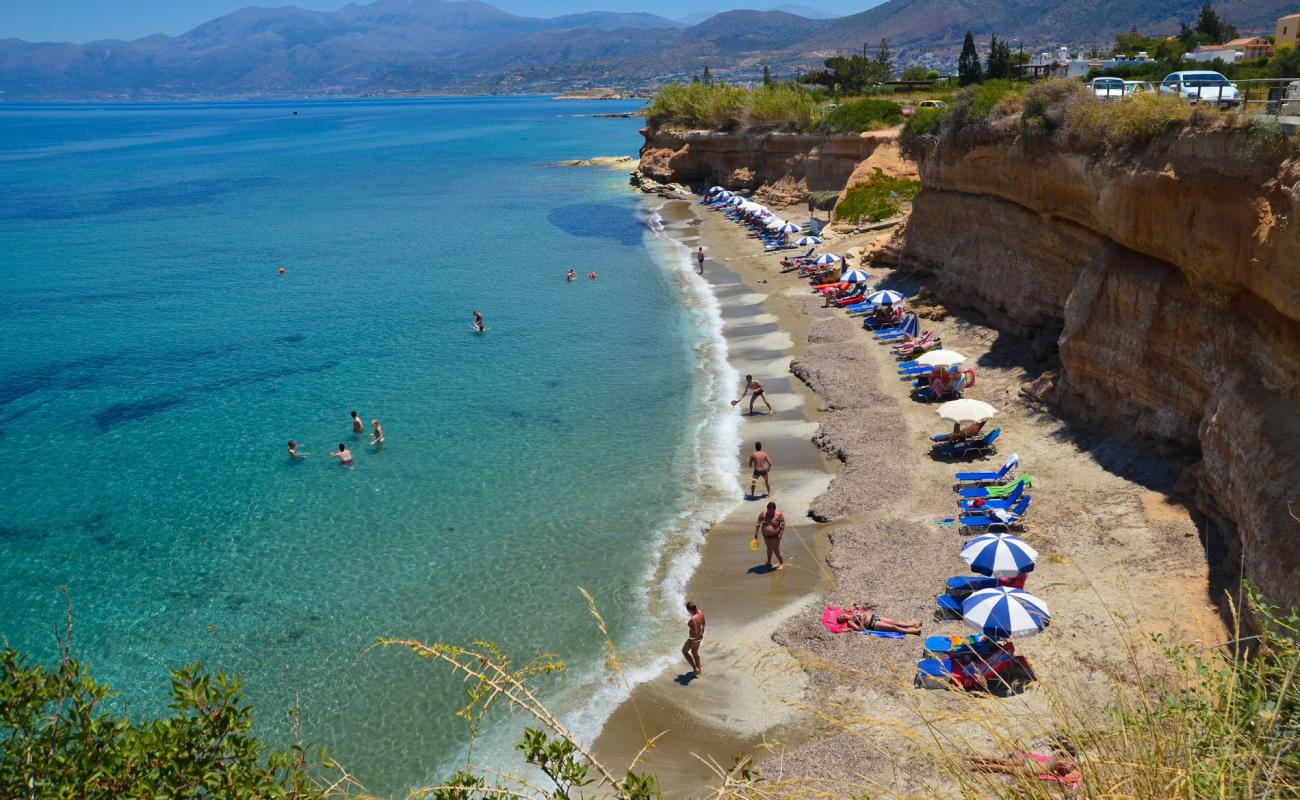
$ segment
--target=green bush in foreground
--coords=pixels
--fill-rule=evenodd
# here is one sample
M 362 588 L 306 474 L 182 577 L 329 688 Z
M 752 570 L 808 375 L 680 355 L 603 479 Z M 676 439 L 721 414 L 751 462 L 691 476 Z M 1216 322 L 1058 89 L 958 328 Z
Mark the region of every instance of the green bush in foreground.
M 938 108 L 919 108 L 904 123 L 899 137 L 900 145 L 905 153 L 916 153 L 915 148 L 927 137 L 937 137 L 941 131 L 942 123 L 946 113 L 946 109 Z
M 902 123 L 904 119 L 900 105 L 892 101 L 872 99 L 865 99 L 844 104 L 827 113 L 820 126 L 821 130 L 832 133 L 856 133 L 887 128 Z
M 819 120 L 821 112 L 817 100 L 810 91 L 792 84 L 774 84 L 761 86 L 752 90 L 721 84 L 670 84 L 661 88 L 646 111 L 647 120 L 653 125 L 675 124 L 684 126 L 726 130 L 751 126 L 761 126 L 794 131 L 811 130 Z
M 868 182 L 849 187 L 844 198 L 835 208 L 834 213 L 836 220 L 850 222 L 877 222 L 893 217 L 899 213 L 901 202 L 912 200 L 920 190 L 921 182 L 885 176 L 879 168 Z
M 305 800 L 337 796 L 337 788 L 321 788 L 308 778 L 306 752 L 297 745 L 288 751 L 274 750 L 251 735 L 252 708 L 244 702 L 238 678 L 204 673 L 197 663 L 172 672 L 172 715 L 160 719 L 137 722 L 103 708 L 114 693 L 84 672 L 79 662 L 65 657 L 55 670 L 31 663 L 25 655 L 7 646 L 0 654 L 0 797 L 157 798 L 283 798 Z M 334 769 L 322 750 L 318 764 Z

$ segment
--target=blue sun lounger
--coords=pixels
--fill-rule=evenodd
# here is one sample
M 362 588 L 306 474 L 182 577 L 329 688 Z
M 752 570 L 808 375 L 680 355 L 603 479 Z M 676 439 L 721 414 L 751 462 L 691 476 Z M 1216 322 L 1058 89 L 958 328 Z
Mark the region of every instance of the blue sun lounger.
M 917 336 L 919 331 L 919 322 L 917 317 L 913 314 L 909 314 L 901 325 L 892 329 L 874 331 L 876 338 L 881 341 L 890 341 L 901 338 L 906 335 Z M 868 327 L 864 322 L 864 328 Z
M 953 477 L 960 483 L 970 483 L 978 485 L 997 484 L 1002 484 L 1012 479 L 1018 466 L 1019 460 L 1019 454 L 1014 452 L 997 472 L 959 472 Z
M 986 486 L 980 486 L 978 487 L 965 487 L 957 489 L 959 496 L 963 498 L 982 498 L 991 496 L 989 490 Z M 1032 487 L 1032 476 L 1025 474 L 1015 479 L 1014 483 L 1027 483 L 1028 487 Z M 1013 470 L 1014 465 L 1010 459 L 1008 462 Z M 1018 456 L 1013 455 L 1012 459 L 1018 460 Z M 1007 469 L 1006 464 L 1003 469 Z
M 963 615 L 961 600 L 948 594 L 941 594 L 936 599 L 936 605 L 939 616 L 946 618 L 959 618 Z
M 1011 509 L 992 509 L 986 513 L 963 514 L 959 516 L 958 523 L 962 530 L 979 530 L 992 531 L 996 529 L 1004 531 L 1008 530 L 1012 527 L 1021 526 L 1023 522 L 1023 517 L 1029 508 L 1032 497 L 1028 495 L 1022 495 Z
M 971 593 L 982 589 L 995 588 L 999 585 L 998 579 L 986 576 L 955 576 L 948 578 L 945 582 L 945 587 L 949 595 L 954 596 Z
M 1001 428 L 996 428 L 977 439 L 972 439 L 943 445 L 939 450 L 940 454 L 954 458 L 968 458 L 975 454 L 985 455 L 996 451 L 995 443 L 1001 434 Z
M 1024 494 L 1026 486 L 1025 482 L 1021 481 L 1016 484 L 1005 498 L 980 498 L 960 499 L 958 503 L 961 511 L 974 512 L 991 511 L 995 509 L 1008 510 L 1012 509 Z

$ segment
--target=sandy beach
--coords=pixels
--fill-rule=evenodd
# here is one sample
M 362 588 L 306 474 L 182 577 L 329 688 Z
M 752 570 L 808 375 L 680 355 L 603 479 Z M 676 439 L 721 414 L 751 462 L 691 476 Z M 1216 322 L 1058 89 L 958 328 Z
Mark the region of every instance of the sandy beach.
M 669 201 L 660 212 L 674 237 L 709 254 L 704 271 L 722 305 L 732 365 L 764 381 L 777 413 L 746 418 L 742 461 L 757 438 L 773 456 L 775 498 L 791 523 L 784 546 L 790 567 L 767 575 L 748 543 L 761 502 L 747 502 L 709 531 L 702 562 L 687 591 L 709 615 L 702 679 L 686 681 L 686 665 L 638 687 L 608 723 L 596 745 L 596 753 L 620 767 L 661 734 L 638 768 L 656 775 L 673 796 L 698 795 L 711 778 L 709 762 L 726 767 L 737 753 L 753 753 L 766 780 L 845 795 L 869 789 L 907 793 L 929 782 L 932 764 L 876 725 L 897 724 L 913 728 L 959 718 L 965 699 L 954 693 L 912 688 L 915 663 L 922 655 L 918 641 L 829 634 L 818 621 L 822 605 L 861 602 L 885 616 L 923 620 L 926 634 L 968 634 L 959 622 L 935 622 L 934 601 L 948 575 L 969 574 L 957 555 L 965 536 L 937 521 L 956 514 L 952 474 L 964 467 L 930 458 L 928 435 L 945 431 L 932 406 L 911 401 L 886 348 L 840 310 L 823 308 L 803 279 L 779 272 L 778 260 L 721 215 L 683 201 Z M 995 469 L 1014 452 L 1034 479 L 1034 504 L 1024 536 L 1041 554 L 1026 588 L 1049 601 L 1055 624 L 1020 647 L 1037 671 L 1038 684 L 1017 697 L 991 700 L 982 713 L 1001 715 L 1028 740 L 1041 733 L 1055 687 L 1104 703 L 1111 685 L 1100 676 L 1122 671 L 1125 638 L 1161 632 L 1177 641 L 1220 642 L 1227 638 L 1213 601 L 1203 532 L 1187 509 L 1170 497 L 1179 466 L 1124 440 L 1097 438 L 1066 425 L 1020 391 L 1034 377 L 1032 344 L 1001 334 L 978 318 L 928 306 L 924 326 L 967 357 L 979 380 L 964 396 L 985 400 L 1000 410 L 992 424 L 1004 430 L 999 452 L 970 468 Z M 868 255 L 892 234 L 883 230 L 849 236 L 830 234 L 820 251 Z M 924 285 L 912 276 L 868 264 L 873 286 L 916 294 Z M 827 725 L 826 716 L 863 723 Z

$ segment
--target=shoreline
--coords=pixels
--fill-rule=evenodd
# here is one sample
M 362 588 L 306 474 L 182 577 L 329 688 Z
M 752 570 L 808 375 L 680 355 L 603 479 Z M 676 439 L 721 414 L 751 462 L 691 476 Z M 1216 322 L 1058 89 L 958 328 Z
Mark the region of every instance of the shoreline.
M 923 618 L 927 634 L 967 632 L 960 624 L 931 623 L 934 598 L 945 577 L 966 572 L 956 554 L 963 536 L 933 523 L 952 509 L 951 473 L 963 467 L 928 459 L 926 436 L 937 431 L 932 407 L 909 401 L 883 347 L 841 312 L 821 308 L 802 280 L 777 273 L 775 255 L 763 255 L 740 229 L 688 201 L 666 201 L 665 208 L 681 208 L 707 252 L 706 274 L 724 306 L 724 331 L 736 348 L 732 364 L 754 363 L 754 374 L 787 400 L 776 405 L 790 442 L 788 451 L 822 463 L 824 483 L 782 510 L 806 542 L 788 535 L 784 548 L 806 572 L 788 585 L 755 584 L 742 569 L 745 543 L 729 541 L 748 520 L 725 519 L 713 526 L 689 590 L 710 617 L 703 653 L 705 677 L 684 688 L 662 675 L 635 688 L 630 699 L 610 717 L 595 745 L 598 754 L 620 765 L 629 761 L 652 736 L 668 731 L 638 768 L 657 776 L 672 797 L 696 794 L 716 776 L 696 755 L 726 768 L 736 753 L 749 752 L 768 781 L 796 778 L 823 781 L 827 790 L 913 790 L 931 766 L 894 743 L 863 748 L 863 736 L 820 725 L 807 709 L 829 701 L 916 725 L 942 720 L 957 708 L 957 695 L 911 688 L 911 677 L 921 650 L 914 641 L 870 643 L 830 635 L 817 622 L 818 601 L 827 596 L 838 604 L 865 599 L 890 616 Z M 972 467 L 993 469 L 1017 451 L 1041 487 L 1026 536 L 1044 554 L 1029 587 L 1047 598 L 1059 623 L 1025 645 L 1044 686 L 1075 684 L 1069 672 L 1083 662 L 1107 670 L 1124 647 L 1118 629 L 1080 638 L 1078 629 L 1107 622 L 1094 614 L 1096 592 L 1119 598 L 1112 612 L 1131 620 L 1137 632 L 1172 634 L 1177 640 L 1220 641 L 1225 633 L 1212 597 L 1206 556 L 1195 517 L 1172 497 L 1173 486 L 1160 459 L 1121 439 L 1092 439 L 1020 396 L 1027 359 L 989 357 L 1002 335 L 979 317 L 944 313 L 923 326 L 940 332 L 948 346 L 972 356 L 980 386 L 968 394 L 1004 409 L 994 422 L 1006 430 L 1000 453 Z M 987 708 L 1031 733 L 1048 718 L 1048 692 L 1033 689 L 1013 700 L 994 701 Z M 880 246 L 893 231 L 834 236 L 823 250 L 843 253 Z M 924 283 L 899 271 L 868 264 L 874 286 L 915 293 Z M 1090 502 L 1121 505 L 1114 527 L 1088 513 Z M 1105 703 L 1107 689 L 1095 680 L 1083 681 L 1088 698 Z M 710 662 L 720 662 L 724 688 L 710 682 Z M 765 339 L 781 348 L 746 352 Z M 759 430 L 742 426 L 746 449 Z M 763 597 L 727 599 L 758 587 Z M 757 335 L 745 332 L 745 304 Z M 805 516 L 815 507 L 819 524 Z M 847 747 L 861 756 L 843 759 Z

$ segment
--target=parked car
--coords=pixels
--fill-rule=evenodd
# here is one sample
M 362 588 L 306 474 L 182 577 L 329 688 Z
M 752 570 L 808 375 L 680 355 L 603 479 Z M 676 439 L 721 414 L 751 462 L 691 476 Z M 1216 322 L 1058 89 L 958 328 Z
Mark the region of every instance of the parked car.
M 1112 77 L 1098 77 L 1089 82 L 1090 89 L 1098 100 L 1104 101 L 1123 98 L 1126 93 L 1126 85 L 1124 79 Z
M 934 108 L 935 109 L 942 109 L 947 107 L 947 103 L 939 100 L 928 99 L 920 102 L 917 107 L 920 109 Z
M 1155 93 L 1155 89 L 1151 83 L 1139 81 L 1125 81 L 1125 97 L 1141 94 Z
M 1162 81 L 1159 88 L 1161 94 L 1179 97 L 1192 104 L 1207 104 L 1225 108 L 1233 108 L 1241 105 L 1241 95 L 1237 87 L 1220 73 L 1211 71 L 1183 71 L 1169 74 Z

